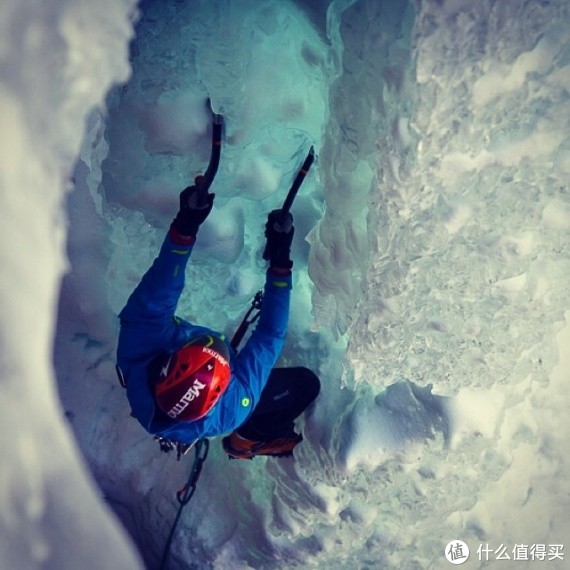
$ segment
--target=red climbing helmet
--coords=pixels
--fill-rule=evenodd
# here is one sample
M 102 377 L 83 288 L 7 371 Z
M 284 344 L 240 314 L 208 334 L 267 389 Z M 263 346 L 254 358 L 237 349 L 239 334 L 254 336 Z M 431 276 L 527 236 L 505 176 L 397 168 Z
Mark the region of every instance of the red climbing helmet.
M 217 402 L 229 384 L 231 374 L 229 363 L 229 350 L 226 344 L 220 337 L 213 335 L 202 335 L 195 338 L 171 355 L 170 359 L 161 371 L 159 380 L 155 388 L 155 397 L 159 408 L 171 418 L 188 422 L 198 420 L 207 414 Z

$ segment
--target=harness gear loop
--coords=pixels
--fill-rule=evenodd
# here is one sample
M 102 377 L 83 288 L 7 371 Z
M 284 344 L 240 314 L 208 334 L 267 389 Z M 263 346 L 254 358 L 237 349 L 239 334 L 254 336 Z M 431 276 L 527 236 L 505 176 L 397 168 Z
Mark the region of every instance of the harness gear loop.
M 153 438 L 159 444 L 159 448 L 161 452 L 168 453 L 176 449 L 176 458 L 178 462 L 179 460 L 191 450 L 195 443 L 190 444 L 179 442 L 173 441 L 163 437 L 157 435 Z

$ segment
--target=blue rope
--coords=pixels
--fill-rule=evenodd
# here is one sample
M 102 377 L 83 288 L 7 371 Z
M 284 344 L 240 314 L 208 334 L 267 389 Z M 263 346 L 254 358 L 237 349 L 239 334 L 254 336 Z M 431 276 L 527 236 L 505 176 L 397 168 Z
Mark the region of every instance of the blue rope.
M 209 441 L 202 437 L 195 445 L 195 457 L 192 469 L 188 480 L 185 486 L 177 492 L 176 496 L 180 505 L 165 546 L 159 569 L 164 570 L 169 557 L 172 542 L 176 528 L 181 516 L 183 508 L 188 504 L 195 492 L 197 483 L 201 473 L 203 465 L 207 457 L 209 448 Z

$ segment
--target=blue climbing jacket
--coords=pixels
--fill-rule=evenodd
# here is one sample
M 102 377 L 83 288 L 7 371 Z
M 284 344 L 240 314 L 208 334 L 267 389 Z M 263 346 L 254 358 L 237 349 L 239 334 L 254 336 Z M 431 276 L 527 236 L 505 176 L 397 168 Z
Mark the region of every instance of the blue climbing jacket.
M 197 421 L 183 422 L 170 418 L 157 407 L 153 396 L 148 366 L 159 356 L 173 353 L 191 339 L 204 333 L 222 335 L 204 327 L 194 325 L 175 316 L 178 301 L 184 287 L 186 267 L 193 245 L 178 245 L 167 234 L 158 256 L 129 298 L 119 316 L 121 324 L 117 354 L 117 364 L 126 383 L 127 394 L 134 416 L 148 432 L 175 441 L 192 444 L 196 439 L 229 433 L 244 423 L 257 404 L 268 377 L 282 350 L 288 323 L 292 275 L 277 275 L 271 269 L 267 270 L 263 302 L 257 325 L 238 355 L 230 348 L 231 379 L 227 389 L 217 403 L 207 415 Z

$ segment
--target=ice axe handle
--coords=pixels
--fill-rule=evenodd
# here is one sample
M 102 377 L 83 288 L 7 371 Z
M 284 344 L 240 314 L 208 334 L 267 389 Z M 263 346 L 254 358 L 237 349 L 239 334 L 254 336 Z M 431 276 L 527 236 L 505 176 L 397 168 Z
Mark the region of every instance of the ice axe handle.
M 212 182 L 217 172 L 220 159 L 222 140 L 223 116 L 220 114 L 212 113 L 212 142 L 210 162 L 204 176 L 209 186 Z
M 218 170 L 220 159 L 222 143 L 223 119 L 223 115 L 212 112 L 212 142 L 210 160 L 208 166 L 204 175 L 200 175 L 195 178 L 195 184 L 198 189 L 199 196 L 198 199 L 200 204 L 207 204 L 208 200 L 207 195 L 210 187 Z
M 274 229 L 279 232 L 288 232 L 291 228 L 287 220 L 287 213 L 289 213 L 299 189 L 311 167 L 314 161 L 315 155 L 313 146 L 311 146 L 309 152 L 304 161 L 286 197 L 281 210 L 283 217 L 283 221 L 277 220 L 274 225 Z M 263 253 L 263 258 L 268 261 L 269 258 L 269 252 L 267 246 L 266 246 Z
M 311 146 L 309 152 L 304 161 L 289 191 L 281 208 L 283 212 L 289 212 L 295 199 L 299 189 L 311 167 L 314 161 L 315 155 L 313 146 Z

